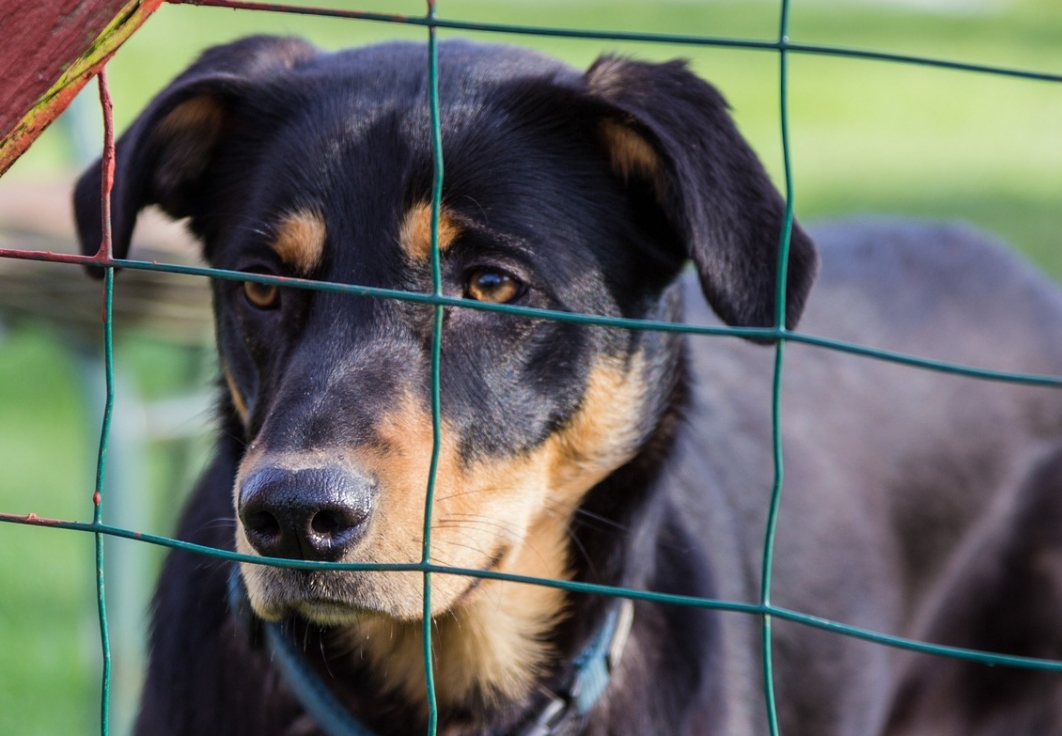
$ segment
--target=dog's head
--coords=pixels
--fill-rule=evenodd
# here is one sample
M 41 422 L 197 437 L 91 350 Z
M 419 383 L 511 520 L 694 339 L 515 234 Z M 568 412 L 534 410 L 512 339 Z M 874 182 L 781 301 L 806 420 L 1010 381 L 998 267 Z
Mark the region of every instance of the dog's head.
M 605 57 L 583 74 L 526 50 L 448 41 L 439 47 L 441 126 L 445 171 L 438 235 L 443 294 L 472 300 L 619 317 L 673 319 L 677 312 L 672 283 L 691 258 L 711 306 L 730 325 L 772 326 L 784 204 L 749 147 L 737 133 L 720 95 L 678 62 L 655 64 Z M 218 268 L 430 293 L 433 165 L 427 55 L 424 45 L 392 44 L 330 54 L 293 39 L 257 37 L 210 50 L 157 97 L 119 141 L 112 215 L 116 256 L 125 256 L 138 211 L 151 203 L 188 222 L 210 264 Z M 247 444 L 233 488 L 239 550 L 250 554 L 331 561 L 407 563 L 421 559 L 423 518 L 433 447 L 431 374 L 434 308 L 426 304 L 219 279 L 213 284 L 217 332 L 227 405 Z M 507 315 L 476 309 L 446 308 L 441 324 L 440 423 L 430 559 L 460 568 L 566 575 L 568 523 L 589 489 L 634 457 L 656 427 L 679 368 L 675 337 Z M 251 601 L 261 615 L 272 620 L 294 612 L 326 625 L 377 615 L 413 621 L 422 615 L 422 577 L 416 573 L 310 572 L 243 565 Z M 816 257 L 809 239 L 793 227 L 786 324 L 795 325 L 813 277 Z M 99 166 L 84 175 L 74 195 L 81 239 L 88 251 L 99 243 Z M 474 578 L 436 575 L 431 598 L 434 612 L 453 610 L 477 595 Z

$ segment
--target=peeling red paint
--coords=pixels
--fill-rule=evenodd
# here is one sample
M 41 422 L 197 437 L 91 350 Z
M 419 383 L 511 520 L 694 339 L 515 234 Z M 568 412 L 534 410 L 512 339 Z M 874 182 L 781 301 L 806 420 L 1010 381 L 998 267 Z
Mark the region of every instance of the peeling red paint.
M 0 2 L 0 28 L 5 29 L 4 45 L 0 45 L 0 175 L 4 172 L 32 142 L 67 106 L 84 84 L 98 72 L 114 52 L 164 0 L 35 0 L 31 2 Z
M 119 13 L 128 0 L 98 0 L 94 2 L 79 0 L 38 0 L 34 2 L 8 2 L 0 6 L 0 26 L 14 33 L 5 33 L 5 43 L 0 49 L 0 96 L 0 131 L 10 130 L 62 74 L 72 61 L 86 51 L 95 39 Z

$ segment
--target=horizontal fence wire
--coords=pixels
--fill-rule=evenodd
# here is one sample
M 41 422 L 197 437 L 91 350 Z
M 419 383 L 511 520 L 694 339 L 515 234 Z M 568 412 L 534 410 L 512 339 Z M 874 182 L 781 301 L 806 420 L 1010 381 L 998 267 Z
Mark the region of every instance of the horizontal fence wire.
M 1000 654 L 928 643 L 853 626 L 771 604 L 772 564 L 779 503 L 784 485 L 781 421 L 781 386 L 787 342 L 976 379 L 1062 388 L 1062 376 L 1001 371 L 931 359 L 787 330 L 784 326 L 785 282 L 794 209 L 788 118 L 788 60 L 791 53 L 821 55 L 926 66 L 1039 81 L 1061 82 L 1062 76 L 1046 72 L 841 47 L 795 43 L 788 38 L 790 0 L 781 0 L 778 37 L 774 40 L 735 39 L 698 35 L 623 32 L 541 27 L 449 20 L 436 16 L 435 0 L 429 0 L 426 15 L 412 16 L 232 0 L 168 0 L 172 3 L 320 16 L 426 27 L 428 33 L 429 95 L 433 160 L 431 243 L 432 292 L 428 294 L 112 257 L 110 242 L 110 191 L 113 181 L 114 138 L 110 99 L 104 72 L 99 77 L 105 130 L 102 207 L 104 223 L 101 249 L 94 257 L 0 248 L 0 257 L 100 266 L 104 269 L 103 306 L 106 402 L 98 451 L 92 522 L 84 522 L 0 513 L 0 522 L 91 533 L 96 541 L 96 589 L 103 661 L 100 726 L 103 736 L 109 731 L 110 650 L 103 568 L 103 537 L 123 538 L 237 562 L 300 569 L 419 572 L 423 575 L 423 651 L 429 715 L 428 735 L 435 736 L 437 721 L 431 650 L 431 578 L 441 573 L 551 587 L 567 591 L 760 616 L 762 624 L 764 691 L 771 736 L 779 734 L 773 683 L 772 620 L 778 619 L 899 649 L 994 665 L 1062 672 L 1062 661 Z M 786 206 L 780 251 L 774 328 L 738 328 L 616 318 L 446 298 L 442 292 L 438 232 L 444 168 L 439 111 L 437 29 L 588 39 L 672 44 L 769 51 L 780 55 L 780 112 Z M 755 338 L 776 343 L 771 402 L 774 475 L 763 548 L 759 603 L 710 599 L 440 565 L 430 562 L 431 522 L 441 435 L 440 383 L 443 312 L 447 308 L 479 309 L 526 319 L 546 319 L 588 325 L 722 337 Z M 172 273 L 421 303 L 433 306 L 431 390 L 433 446 L 425 503 L 421 561 L 407 564 L 335 563 L 259 557 L 212 548 L 105 524 L 102 520 L 104 479 L 114 397 L 112 308 L 115 270 L 121 268 Z
M 615 317 L 483 302 L 424 293 L 280 276 L 161 262 L 0 248 L 0 258 L 6 258 L 98 266 L 189 275 L 236 281 L 278 285 L 284 287 L 345 294 L 507 314 L 520 317 L 546 319 L 577 324 L 706 336 L 745 338 L 770 341 L 781 340 L 934 371 L 993 381 L 1062 388 L 1062 376 L 997 370 L 941 360 L 930 359 L 913 354 L 876 348 L 856 343 L 773 327 L 763 328 L 699 325 Z
M 1041 71 L 992 65 L 968 63 L 952 60 L 841 47 L 832 45 L 793 43 L 787 37 L 772 41 L 685 34 L 610 31 L 605 30 L 560 28 L 453 20 L 434 17 L 393 14 L 321 7 L 303 7 L 272 3 L 244 2 L 240 0 L 166 0 L 172 4 L 230 8 L 360 20 L 364 21 L 444 28 L 450 30 L 591 40 L 622 41 L 768 51 L 788 51 L 806 54 L 856 58 L 1007 76 L 1043 81 L 1062 82 L 1062 75 Z
M 174 549 L 233 562 L 292 569 L 394 572 L 413 572 L 455 575 L 553 588 L 573 593 L 608 596 L 687 607 L 755 615 L 770 615 L 799 624 L 901 649 L 974 661 L 1022 668 L 1062 672 L 1062 660 L 999 654 L 959 647 L 933 644 L 850 625 L 779 606 L 660 593 L 636 589 L 559 579 L 517 575 L 503 572 L 455 567 L 431 563 L 334 563 L 254 556 L 186 542 L 168 537 L 108 525 L 46 518 L 35 515 L 0 514 L 0 521 L 44 528 L 92 533 Z

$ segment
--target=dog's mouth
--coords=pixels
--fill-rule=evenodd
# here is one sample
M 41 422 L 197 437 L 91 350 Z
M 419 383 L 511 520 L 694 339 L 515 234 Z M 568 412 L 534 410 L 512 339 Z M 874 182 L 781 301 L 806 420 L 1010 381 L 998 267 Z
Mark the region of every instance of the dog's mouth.
M 382 574 L 354 571 L 265 568 L 255 565 L 244 565 L 241 570 L 247 585 L 252 607 L 262 619 L 276 621 L 295 615 L 322 626 L 330 627 L 354 623 L 377 615 L 393 615 L 397 612 L 388 595 L 379 591 L 379 581 L 367 580 L 367 576 L 378 576 Z
M 348 625 L 379 617 L 410 621 L 422 618 L 424 613 L 424 574 L 416 571 L 404 572 L 289 569 L 243 564 L 241 571 L 248 588 L 251 605 L 263 620 L 276 621 L 295 615 L 320 626 L 333 627 Z M 485 579 L 477 576 L 436 573 L 431 576 L 432 594 L 432 615 L 436 616 L 463 604 L 473 597 Z M 496 550 L 480 569 L 485 572 L 497 572 L 510 550 L 507 545 Z
M 375 612 L 350 606 L 348 603 L 325 599 L 305 599 L 291 602 L 287 609 L 293 614 L 322 627 L 338 627 L 368 618 L 379 614 Z

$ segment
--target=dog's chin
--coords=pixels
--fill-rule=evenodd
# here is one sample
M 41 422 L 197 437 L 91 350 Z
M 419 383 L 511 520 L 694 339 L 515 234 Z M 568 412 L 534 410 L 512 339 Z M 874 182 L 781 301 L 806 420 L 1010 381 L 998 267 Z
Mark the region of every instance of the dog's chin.
M 323 627 L 342 627 L 380 618 L 412 622 L 423 619 L 423 576 L 419 573 L 396 573 L 333 571 L 316 571 L 270 568 L 254 565 L 242 565 L 242 571 L 252 609 L 265 621 L 279 621 L 294 615 Z M 452 585 L 435 586 L 433 590 L 433 617 L 442 613 L 467 595 L 467 590 L 451 590 Z M 461 579 L 462 588 L 476 588 L 477 579 Z
M 276 622 L 296 616 L 323 628 L 330 628 L 348 626 L 381 615 L 380 612 L 358 606 L 345 601 L 337 601 L 326 599 L 277 597 L 279 596 L 259 597 L 250 596 L 251 607 L 259 618 L 265 621 Z
M 330 628 L 349 626 L 382 615 L 378 612 L 358 607 L 353 607 L 348 604 L 324 600 L 304 600 L 295 602 L 288 608 L 291 612 L 308 621 L 321 627 Z

